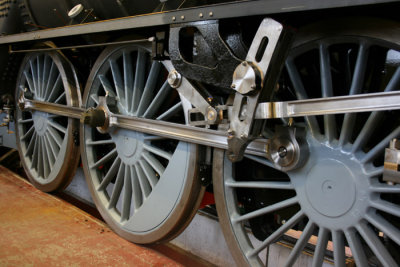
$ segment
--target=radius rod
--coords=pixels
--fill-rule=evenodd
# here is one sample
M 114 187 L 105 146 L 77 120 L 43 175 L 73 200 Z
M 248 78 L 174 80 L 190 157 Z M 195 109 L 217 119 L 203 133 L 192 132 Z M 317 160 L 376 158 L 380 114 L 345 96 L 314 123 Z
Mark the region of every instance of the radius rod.
M 256 119 L 286 118 L 295 117 L 358 112 L 377 111 L 400 109 L 400 91 L 389 92 L 346 96 L 301 100 L 282 102 L 273 102 L 259 103 L 256 112 Z M 110 128 L 117 127 L 183 141 L 217 148 L 228 149 L 228 144 L 227 140 L 229 136 L 227 132 L 172 123 L 161 121 L 116 114 L 109 111 L 104 97 L 100 97 L 99 105 L 96 109 L 102 108 L 107 119 L 106 129 Z M 22 95 L 19 100 L 19 108 L 26 110 L 35 110 L 39 111 L 81 120 L 83 123 L 85 112 L 87 115 L 87 110 L 83 108 L 69 106 L 28 99 Z M 247 148 L 245 153 L 265 157 L 267 154 L 267 139 L 255 139 Z

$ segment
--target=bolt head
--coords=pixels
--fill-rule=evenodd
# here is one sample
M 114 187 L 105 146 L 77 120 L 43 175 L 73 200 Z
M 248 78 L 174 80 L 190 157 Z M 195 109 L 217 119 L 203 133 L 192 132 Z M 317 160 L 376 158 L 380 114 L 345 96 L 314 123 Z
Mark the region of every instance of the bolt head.
M 287 153 L 287 151 L 286 147 L 282 146 L 278 149 L 278 154 L 280 158 L 282 158 L 286 157 Z

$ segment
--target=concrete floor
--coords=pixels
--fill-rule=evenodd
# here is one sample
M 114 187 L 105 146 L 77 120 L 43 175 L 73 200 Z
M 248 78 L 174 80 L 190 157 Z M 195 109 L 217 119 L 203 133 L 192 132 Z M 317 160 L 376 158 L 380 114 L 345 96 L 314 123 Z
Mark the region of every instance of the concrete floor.
M 0 266 L 116 266 L 183 266 L 183 265 L 149 248 L 136 245 L 121 238 L 115 234 L 102 222 L 72 205 L 51 195 L 39 191 L 27 182 L 4 167 L 0 166 Z M 188 265 L 199 265 L 192 262 Z

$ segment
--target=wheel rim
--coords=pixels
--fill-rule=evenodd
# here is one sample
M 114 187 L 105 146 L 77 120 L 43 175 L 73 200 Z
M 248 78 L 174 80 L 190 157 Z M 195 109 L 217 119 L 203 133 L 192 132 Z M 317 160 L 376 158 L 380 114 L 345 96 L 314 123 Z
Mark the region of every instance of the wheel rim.
M 110 129 L 106 134 L 100 134 L 96 129 L 83 125 L 81 127 L 82 158 L 87 181 L 96 205 L 104 218 L 116 232 L 128 240 L 139 243 L 151 243 L 170 239 L 181 232 L 194 216 L 202 191 L 199 181 L 195 177 L 196 171 L 197 146 L 182 142 L 178 142 L 138 132 L 121 129 Z M 85 91 L 84 102 L 87 107 L 97 106 L 99 96 L 105 95 L 105 88 L 110 96 L 116 96 L 119 100 L 117 105 L 118 113 L 131 116 L 185 123 L 185 119 L 182 109 L 187 110 L 191 105 L 173 90 L 166 80 L 168 72 L 173 69 L 171 63 L 151 62 L 149 52 L 145 47 L 135 46 L 124 46 L 120 47 L 112 47 L 104 51 L 93 68 Z
M 68 118 L 38 111 L 23 111 L 16 109 L 16 137 L 21 161 L 30 181 L 38 188 L 44 191 L 51 191 L 65 188 L 73 178 L 79 158 L 79 149 L 74 142 L 74 138 L 77 134 L 78 126 L 77 122 Z M 22 64 L 17 85 L 16 100 L 25 90 L 33 94 L 33 99 L 58 104 L 72 106 L 79 106 L 80 100 L 79 88 L 74 69 L 70 63 L 59 53 L 33 53 L 27 55 Z
M 289 238 L 285 237 L 291 229 L 302 230 L 286 262 L 286 266 L 291 266 L 300 256 L 304 248 L 314 251 L 313 266 L 321 266 L 325 256 L 332 254 L 336 266 L 344 266 L 346 260 L 354 260 L 358 267 L 373 264 L 388 266 L 397 266 L 400 262 L 396 252 L 400 245 L 400 231 L 398 224 L 400 213 L 399 199 L 400 187 L 382 182 L 383 154 L 390 140 L 400 136 L 400 129 L 398 122 L 392 119 L 396 112 L 371 112 L 373 113 L 320 116 L 322 118 L 310 117 L 295 121 L 293 125 L 304 126 L 308 129 L 307 139 L 310 157 L 302 168 L 285 173 L 274 170 L 270 161 L 252 156 L 246 156 L 245 162 L 233 165 L 224 156 L 222 150 L 215 153 L 214 170 L 216 199 L 223 230 L 235 258 L 239 263 L 262 266 L 265 249 L 269 244 L 278 241 L 286 242 Z M 308 41 L 299 41 L 286 61 L 286 68 L 280 83 L 281 92 L 275 94 L 274 100 L 301 99 L 373 92 L 399 90 L 400 81 L 399 42 L 392 43 L 385 41 L 381 35 L 377 40 L 373 31 L 364 35 L 356 31 L 349 34 L 338 34 L 333 37 L 316 36 L 310 39 L 309 31 L 304 33 Z M 264 224 L 257 235 L 261 241 L 256 241 L 248 235 L 247 225 Z M 243 178 L 244 172 L 239 170 L 245 166 L 248 170 L 250 165 L 264 175 L 253 173 L 249 179 Z M 348 92 L 339 91 L 338 80 L 347 80 Z M 275 198 L 271 203 L 260 203 L 270 200 L 259 196 L 269 194 Z M 313 236 L 318 238 L 315 247 L 308 245 L 308 241 Z M 375 130 L 380 123 L 384 123 L 386 129 Z M 328 243 L 333 249 L 333 253 L 326 250 Z M 312 92 L 306 92 L 304 88 L 312 88 Z M 375 81 L 367 78 L 374 74 Z M 349 62 L 339 64 L 339 59 Z

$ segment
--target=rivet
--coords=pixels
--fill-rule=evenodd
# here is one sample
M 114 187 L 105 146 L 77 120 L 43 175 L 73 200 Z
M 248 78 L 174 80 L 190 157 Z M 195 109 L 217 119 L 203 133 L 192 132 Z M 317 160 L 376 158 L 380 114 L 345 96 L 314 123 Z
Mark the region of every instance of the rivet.
M 199 17 L 202 18 L 203 18 L 203 13 L 199 13 Z
M 185 16 L 182 15 L 181 18 L 183 21 L 185 18 Z
M 209 12 L 209 16 L 212 17 L 213 16 L 213 12 Z
M 235 89 L 236 87 L 235 83 L 234 85 L 233 83 L 231 86 L 232 89 Z
M 174 17 L 173 15 L 172 20 L 175 21 L 176 19 L 175 15 Z

